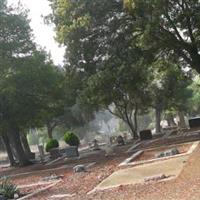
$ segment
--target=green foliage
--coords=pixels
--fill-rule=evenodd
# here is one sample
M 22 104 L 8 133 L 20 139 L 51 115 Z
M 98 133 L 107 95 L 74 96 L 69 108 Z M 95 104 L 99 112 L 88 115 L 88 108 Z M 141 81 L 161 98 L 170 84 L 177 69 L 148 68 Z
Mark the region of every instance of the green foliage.
M 1 132 L 5 132 L 15 129 L 19 132 L 24 129 L 37 128 L 41 128 L 48 124 L 48 133 L 52 132 L 53 128 L 61 124 L 69 119 L 72 119 L 69 126 L 78 122 L 73 118 L 69 118 L 67 111 L 70 110 L 70 115 L 72 115 L 73 111 L 71 111 L 72 106 L 76 103 L 76 97 L 68 84 L 71 80 L 65 79 L 65 70 L 62 68 L 54 65 L 48 54 L 43 50 L 37 47 L 33 40 L 33 34 L 29 23 L 28 14 L 19 4 L 19 8 L 14 8 L 6 6 L 6 1 L 0 0 L 0 83 L 0 126 Z M 78 26 L 85 26 L 88 20 L 86 15 L 76 20 L 75 26 L 72 26 L 72 30 Z M 26 159 L 26 154 L 22 155 L 18 155 L 21 161 Z M 18 148 L 14 147 L 17 152 Z M 17 147 L 20 147 L 19 142 Z
M 124 8 L 128 10 L 129 12 L 133 11 L 134 5 L 134 0 L 126 0 L 122 1 L 124 2 Z
M 22 82 L 26 78 L 22 76 L 17 78 L 21 69 L 25 67 L 25 64 L 27 69 L 30 63 L 29 61 L 36 50 L 36 46 L 33 41 L 33 37 L 31 28 L 27 17 L 27 13 L 20 5 L 16 8 L 8 7 L 5 0 L 0 1 L 0 65 L 0 116 L 0 128 L 2 132 L 6 133 L 12 129 L 13 131 L 9 136 L 9 140 L 13 142 L 12 148 L 14 148 L 13 152 L 16 152 L 18 160 L 20 165 L 25 165 L 30 164 L 24 150 L 20 144 L 20 138 L 19 131 L 25 128 L 30 127 L 31 121 L 35 122 L 35 113 L 37 112 L 31 110 L 37 104 L 34 98 L 30 98 L 31 94 L 27 95 L 28 92 L 33 93 L 25 87 L 29 85 L 29 83 L 25 82 L 21 85 L 17 83 Z M 24 88 L 26 88 L 26 93 L 24 93 Z
M 64 135 L 64 141 L 71 146 L 79 146 L 80 142 L 79 138 L 72 132 L 66 132 Z
M 183 66 L 188 66 L 191 68 L 196 69 L 199 74 L 200 72 L 200 66 L 199 62 L 200 56 L 199 52 L 200 46 L 200 30 L 199 25 L 200 17 L 199 12 L 200 6 L 200 2 L 196 0 L 188 1 L 161 0 L 157 1 L 153 0 L 124 0 L 124 4 L 126 5 L 127 9 L 135 18 L 135 29 L 133 30 L 133 34 L 138 35 L 138 43 L 144 48 L 152 48 L 157 49 L 157 54 L 164 53 L 170 55 L 178 62 Z
M 55 139 L 49 139 L 47 143 L 45 148 L 46 152 L 48 152 L 52 149 L 54 148 L 58 148 L 59 146 L 59 144 L 57 140 Z
M 192 93 L 188 86 L 192 82 L 186 72 L 185 67 L 190 66 L 200 71 L 199 38 L 200 33 L 198 23 L 200 19 L 196 13 L 200 6 L 200 3 L 196 1 L 188 1 L 176 2 L 172 1 L 138 0 L 124 0 L 124 2 L 113 0 L 92 0 L 74 1 L 50 0 L 53 11 L 53 15 L 50 16 L 52 22 L 56 25 L 57 40 L 66 47 L 66 70 L 68 75 L 66 81 L 69 88 L 69 96 L 76 97 L 76 102 L 86 105 L 94 110 L 107 109 L 126 123 L 132 132 L 137 133 L 137 115 L 141 115 L 149 111 L 150 106 L 155 108 L 161 112 L 165 110 L 182 110 L 186 111 L 188 108 L 188 99 L 191 97 Z
M 173 62 L 162 59 L 158 59 L 157 61 L 152 64 L 153 75 L 151 84 L 150 89 L 151 87 L 152 107 L 159 109 L 160 111 L 165 110 L 181 110 L 183 111 L 188 109 L 188 100 L 191 98 L 192 94 L 192 90 L 188 88 L 192 81 L 190 75 L 179 67 L 178 65 L 173 63 Z
M 2 195 L 7 199 L 14 199 L 14 195 L 17 194 L 19 194 L 19 190 L 18 190 L 16 185 L 12 183 L 6 178 L 4 179 L 3 180 L 0 185 L 0 194 Z
M 62 35 L 60 42 L 66 46 L 66 59 L 69 66 L 66 68 L 72 73 L 77 74 L 73 77 L 79 77 L 78 81 L 80 86 L 76 93 L 78 98 L 83 105 L 87 105 L 95 110 L 102 109 L 108 109 L 110 105 L 114 104 L 115 111 L 111 112 L 124 120 L 133 131 L 132 115 L 137 109 L 145 110 L 148 97 L 147 83 L 148 77 L 145 75 L 149 73 L 144 57 L 151 63 L 151 52 L 144 51 L 136 46 L 134 42 L 135 35 L 131 34 L 134 28 L 134 18 L 124 13 L 122 1 L 109 0 L 97 1 L 99 0 L 90 1 L 69 1 L 65 2 L 52 0 L 52 7 L 54 11 L 54 15 L 52 20 L 55 24 L 57 28 L 57 34 L 59 38 Z M 71 31 L 69 27 L 74 23 L 74 15 L 81 17 L 86 15 L 90 17 L 87 25 L 83 26 L 77 26 Z M 70 34 L 62 30 L 61 27 L 65 27 L 69 30 Z M 63 11 L 61 15 L 59 9 Z
M 1 110 L 4 114 L 3 118 L 3 122 L 7 123 L 15 123 L 19 126 L 28 127 L 42 126 L 46 121 L 46 120 L 50 120 L 54 117 L 62 115 L 64 111 L 62 98 L 64 101 L 61 82 L 63 76 L 60 70 L 50 63 L 46 61 L 46 55 L 42 52 L 34 52 L 31 57 L 20 59 L 16 62 L 15 67 L 15 73 L 10 74 L 9 76 L 3 77 L 1 81 L 0 86 L 4 88 L 1 92 L 1 96 L 0 101 Z
M 192 96 L 189 100 L 189 108 L 191 109 L 188 109 L 190 115 L 195 116 L 199 115 L 200 111 L 200 80 L 199 76 L 196 76 L 194 79 L 193 83 L 189 86 L 189 89 L 192 90 L 193 94 L 192 92 Z
M 0 41 L 0 67 L 1 71 L 0 76 L 0 101 L 1 123 L 2 127 L 7 128 L 12 124 L 20 128 L 41 127 L 48 122 L 53 124 L 60 122 L 60 116 L 64 116 L 64 107 L 68 102 L 65 97 L 64 80 L 64 70 L 54 65 L 49 56 L 44 50 L 37 48 L 33 41 L 33 37 L 26 11 L 19 6 L 19 8 L 8 8 L 6 5 L 6 1 L 2 1 L 0 16 Z

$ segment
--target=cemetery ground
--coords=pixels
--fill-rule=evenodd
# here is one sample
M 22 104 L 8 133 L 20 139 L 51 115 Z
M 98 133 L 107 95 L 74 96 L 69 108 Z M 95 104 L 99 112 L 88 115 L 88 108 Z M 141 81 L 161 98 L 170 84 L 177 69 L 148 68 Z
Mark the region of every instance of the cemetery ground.
M 19 191 L 25 195 L 20 199 L 66 199 L 79 200 L 88 199 L 93 200 L 103 199 L 107 200 L 111 199 L 116 200 L 128 199 L 147 200 L 175 199 L 182 200 L 187 200 L 191 199 L 196 200 L 200 199 L 200 156 L 200 147 L 199 142 L 200 136 L 198 131 L 179 135 L 168 135 L 167 137 L 162 135 L 146 141 L 130 141 L 122 146 L 113 145 L 112 149 L 114 153 L 105 157 L 105 151 L 106 147 L 102 146 L 100 151 L 93 151 L 89 149 L 81 150 L 79 158 L 70 158 L 62 157 L 53 162 L 49 161 L 44 164 L 37 164 L 23 168 L 1 168 L 0 175 L 1 177 L 5 176 L 10 177 L 10 181 L 18 185 Z M 159 153 L 168 151 L 176 147 L 178 154 L 161 157 L 157 157 Z M 84 165 L 86 171 L 75 173 L 73 168 L 78 165 Z

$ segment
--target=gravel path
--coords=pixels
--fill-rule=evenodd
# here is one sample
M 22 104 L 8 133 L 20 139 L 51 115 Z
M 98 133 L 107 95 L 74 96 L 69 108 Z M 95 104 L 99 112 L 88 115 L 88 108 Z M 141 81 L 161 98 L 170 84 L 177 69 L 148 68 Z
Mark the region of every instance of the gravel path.
M 65 178 L 64 182 L 59 186 L 57 188 L 53 188 L 37 197 L 33 198 L 34 199 L 42 200 L 49 199 L 49 194 L 59 193 L 76 193 L 76 196 L 69 198 L 62 198 L 68 200 L 112 200 L 199 200 L 200 198 L 200 151 L 200 147 L 197 147 L 197 149 L 186 163 L 185 167 L 180 175 L 177 179 L 164 182 L 133 185 L 125 186 L 121 186 L 117 188 L 109 190 L 106 190 L 88 195 L 85 194 L 94 187 L 103 178 L 111 174 L 113 170 L 117 167 L 118 160 L 112 160 L 108 162 L 93 168 L 91 173 L 71 175 L 71 176 Z

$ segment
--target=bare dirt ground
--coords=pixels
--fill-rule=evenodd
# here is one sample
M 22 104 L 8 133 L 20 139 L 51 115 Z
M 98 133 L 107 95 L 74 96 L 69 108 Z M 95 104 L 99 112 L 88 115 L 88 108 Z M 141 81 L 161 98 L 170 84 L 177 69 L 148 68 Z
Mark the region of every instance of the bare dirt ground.
M 200 200 L 200 189 L 199 191 L 200 185 L 200 156 L 199 158 L 200 151 L 200 147 L 199 146 L 192 156 L 188 161 L 185 167 L 180 175 L 177 179 L 165 182 L 155 183 L 143 184 L 124 186 L 119 187 L 108 191 L 104 191 L 93 194 L 84 198 L 79 196 L 79 198 L 73 198 L 76 199 L 88 199 L 92 200 L 93 199 L 98 200 L 102 199 L 109 200 L 122 200 L 120 199 L 127 200 L 168 200 Z
M 25 168 L 11 169 L 4 171 L 0 171 L 0 175 L 13 174 L 25 172 L 34 172 L 34 174 L 12 178 L 12 181 L 19 185 L 30 184 L 41 181 L 42 177 L 48 176 L 52 174 L 63 175 L 62 182 L 37 196 L 29 198 L 35 200 L 44 200 L 51 199 L 50 196 L 58 194 L 75 194 L 75 196 L 61 198 L 68 200 L 133 200 L 200 200 L 200 155 L 200 147 L 197 148 L 187 162 L 183 170 L 177 179 L 164 182 L 157 182 L 124 186 L 120 186 L 116 188 L 108 190 L 100 191 L 87 195 L 87 193 L 94 189 L 99 183 L 115 171 L 119 169 L 118 164 L 131 155 L 126 153 L 127 149 L 130 148 L 130 144 L 124 147 L 117 147 L 115 150 L 117 156 L 111 157 L 105 157 L 103 152 L 78 160 L 70 161 L 64 161 L 58 164 L 51 166 L 33 166 Z M 65 169 L 55 170 L 54 169 L 63 165 L 68 165 L 72 166 L 78 164 L 90 163 L 92 162 L 96 162 L 96 164 L 90 168 L 89 168 L 87 172 L 79 173 L 74 173 L 71 167 Z M 51 168 L 51 170 L 46 172 L 40 170 Z M 33 190 L 38 189 L 33 186 Z
M 18 185 L 27 185 L 36 183 L 42 181 L 42 178 L 52 175 L 64 176 L 61 183 L 60 183 L 49 191 L 43 193 L 38 196 L 30 199 L 49 199 L 49 196 L 57 194 L 67 194 L 65 193 L 73 194 L 80 193 L 81 195 L 85 194 L 91 190 L 105 178 L 114 172 L 117 168 L 119 163 L 123 161 L 126 157 L 132 155 L 125 153 L 131 145 L 127 145 L 122 147 L 116 147 L 115 151 L 116 155 L 111 157 L 105 157 L 105 152 L 102 151 L 100 152 L 97 151 L 95 154 L 89 155 L 83 158 L 75 160 L 68 160 L 62 161 L 53 165 L 48 166 L 40 165 L 42 164 L 27 167 L 23 168 L 11 168 L 5 169 L 0 171 L 0 176 L 4 176 L 6 175 L 13 176 L 17 176 L 10 178 L 12 182 Z M 88 172 L 74 174 L 72 167 L 76 165 L 81 164 L 85 164 L 92 163 L 94 162 L 97 163 L 86 171 Z M 29 193 L 41 188 L 41 186 L 36 187 L 32 187 L 25 190 L 22 191 L 26 191 Z M 58 168 L 63 167 L 63 170 Z
M 66 199 L 81 200 L 85 199 L 92 200 L 151 200 L 199 200 L 200 198 L 200 161 L 200 147 L 198 147 L 186 164 L 185 167 L 180 175 L 177 179 L 164 182 L 132 185 L 126 186 L 121 186 L 117 188 L 94 193 L 90 195 L 85 194 L 94 187 L 102 179 L 98 177 L 109 175 L 109 170 L 113 170 L 116 166 L 116 161 L 111 161 L 106 164 L 99 166 L 92 170 L 93 172 L 86 174 L 76 174 L 75 177 L 71 175 L 71 179 L 66 178 L 63 183 L 61 188 L 59 185 L 55 188 L 53 188 L 39 196 L 33 199 L 49 199 L 49 194 L 54 192 L 61 193 L 71 193 L 75 192 L 77 195 L 71 198 L 63 198 Z M 75 185 L 80 186 L 73 190 L 70 189 L 71 185 Z

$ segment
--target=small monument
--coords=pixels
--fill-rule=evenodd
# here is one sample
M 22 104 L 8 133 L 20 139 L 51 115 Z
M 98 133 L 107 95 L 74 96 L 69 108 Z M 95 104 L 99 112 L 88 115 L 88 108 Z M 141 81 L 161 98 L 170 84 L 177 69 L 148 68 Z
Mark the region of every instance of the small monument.
M 61 157 L 60 149 L 58 148 L 53 148 L 49 150 L 50 154 L 50 158 L 52 159 L 56 159 L 60 157 Z
M 65 148 L 65 154 L 67 158 L 70 158 L 79 157 L 79 154 L 77 146 L 69 146 Z
M 106 145 L 105 150 L 105 155 L 106 157 L 113 156 L 115 155 L 113 147 L 110 145 Z
M 126 145 L 125 144 L 123 137 L 121 135 L 117 137 L 117 144 L 120 146 Z
M 43 163 L 45 155 L 44 153 L 44 149 L 43 145 L 38 145 L 39 154 L 40 160 L 42 163 Z
M 180 154 L 180 153 L 177 148 L 173 148 L 167 151 L 162 152 L 154 156 L 157 158 L 159 158 L 171 156 L 175 155 Z
M 128 135 L 125 131 L 123 134 L 123 137 L 126 142 L 128 138 Z
M 86 168 L 85 165 L 75 165 L 77 166 L 73 167 L 74 172 L 77 173 L 82 172 L 86 172 Z
M 200 117 L 195 117 L 197 118 L 193 118 L 189 119 L 189 125 L 191 129 L 194 128 L 200 128 Z
M 144 130 L 140 131 L 140 139 L 143 140 L 151 140 L 153 138 L 151 130 L 147 129 L 148 130 Z
M 92 150 L 95 151 L 100 150 L 100 148 L 97 140 L 95 138 L 93 141 Z
M 114 137 L 112 135 L 110 138 L 109 136 L 109 140 L 110 144 L 113 144 L 114 142 Z

